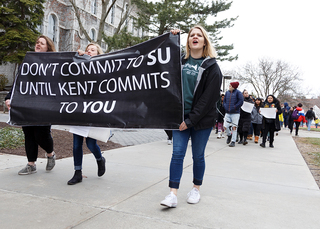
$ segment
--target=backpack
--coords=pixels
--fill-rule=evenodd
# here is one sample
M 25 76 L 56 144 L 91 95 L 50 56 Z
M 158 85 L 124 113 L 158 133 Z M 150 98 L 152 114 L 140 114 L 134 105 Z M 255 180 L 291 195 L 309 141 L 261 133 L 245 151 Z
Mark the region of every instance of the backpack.
M 293 120 L 297 120 L 299 117 L 298 110 L 295 109 L 292 114 L 292 118 Z

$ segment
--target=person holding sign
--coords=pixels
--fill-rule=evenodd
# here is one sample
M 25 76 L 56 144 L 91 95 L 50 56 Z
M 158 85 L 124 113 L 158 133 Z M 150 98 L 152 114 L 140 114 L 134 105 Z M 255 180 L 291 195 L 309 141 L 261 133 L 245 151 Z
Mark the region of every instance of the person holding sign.
M 265 101 L 264 108 L 275 108 L 275 114 L 271 116 L 266 116 L 262 111 L 262 115 L 264 115 L 263 122 L 263 140 L 261 144 L 259 145 L 265 149 L 265 145 L 268 133 L 270 134 L 269 147 L 273 148 L 275 146 L 273 145 L 274 139 L 274 132 L 280 130 L 279 115 L 282 111 L 278 100 L 272 95 L 268 95 Z
M 237 137 L 237 129 L 240 116 L 240 109 L 243 104 L 244 99 L 242 93 L 237 89 L 239 85 L 239 82 L 231 82 L 229 86 L 229 90 L 226 92 L 223 104 L 226 112 L 224 120 L 224 127 L 226 131 L 226 133 L 228 137 L 226 143 L 228 144 L 230 143 L 229 147 L 234 147 Z
M 197 25 L 189 30 L 186 46 L 186 54 L 182 59 L 182 77 L 183 87 L 184 109 L 184 120 L 180 125 L 179 130 L 173 130 L 173 152 L 170 165 L 170 171 L 169 182 L 170 192 L 160 204 L 167 207 L 177 207 L 177 195 L 183 170 L 183 163 L 188 144 L 189 139 L 191 137 L 193 161 L 193 187 L 187 196 L 187 202 L 191 204 L 195 204 L 199 202 L 200 198 L 200 186 L 202 185 L 205 169 L 205 160 L 204 155 L 207 142 L 209 138 L 216 115 L 216 103 L 220 97 L 220 91 L 222 80 L 222 74 L 216 60 L 216 52 L 211 44 L 210 40 L 206 31 L 203 27 Z M 171 33 L 176 34 L 181 30 L 172 30 Z
M 46 151 L 47 161 L 46 170 L 49 171 L 53 169 L 55 165 L 55 161 L 56 157 L 53 147 L 53 140 L 51 134 L 51 126 L 23 126 L 22 128 L 24 133 L 25 139 L 25 148 L 28 161 L 27 165 L 17 173 L 20 175 L 27 175 L 32 174 L 37 172 L 36 167 L 36 162 L 38 155 L 38 145 Z M 37 39 L 35 46 L 35 52 L 56 52 L 55 46 L 53 41 L 48 37 L 41 34 Z M 8 94 L 5 99 L 6 106 L 10 109 L 12 89 Z
M 255 104 L 253 109 L 251 113 L 251 122 L 253 127 L 253 131 L 255 138 L 254 142 L 257 143 L 258 143 L 261 130 L 262 126 L 263 117 L 261 114 L 260 109 L 263 105 L 261 98 L 257 98 L 255 101 Z
M 73 185 L 82 182 L 82 171 L 83 149 L 83 141 L 84 137 L 74 133 L 73 136 L 73 152 L 74 166 L 75 172 L 73 177 L 68 181 L 68 185 Z M 98 167 L 98 176 L 100 177 L 104 175 L 106 169 L 105 167 L 106 161 L 104 157 L 102 156 L 100 148 L 97 143 L 97 140 L 89 137 L 86 137 L 86 144 L 89 150 L 92 152 L 96 159 Z M 95 56 L 101 54 L 103 54 L 101 47 L 97 44 L 93 43 L 89 43 L 86 48 L 86 50 L 84 53 L 82 50 L 78 50 L 79 55 L 83 55 L 86 54 L 90 56 Z M 82 127 L 85 128 L 89 128 L 87 127 Z
M 243 92 L 244 102 L 241 108 L 240 112 L 240 116 L 238 128 L 239 132 L 239 140 L 238 144 L 242 144 L 244 145 L 248 144 L 247 139 L 248 134 L 251 126 L 251 114 L 253 106 L 253 100 L 251 99 L 247 90 L 244 90 Z

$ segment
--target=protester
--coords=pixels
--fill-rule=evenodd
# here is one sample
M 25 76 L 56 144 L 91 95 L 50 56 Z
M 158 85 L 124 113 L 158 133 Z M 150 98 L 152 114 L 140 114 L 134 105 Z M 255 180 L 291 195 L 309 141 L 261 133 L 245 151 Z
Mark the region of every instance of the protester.
M 251 126 L 251 112 L 247 112 L 242 109 L 240 109 L 240 116 L 238 128 L 239 134 L 239 140 L 238 144 L 242 144 L 244 145 L 248 144 L 247 139 L 248 134 Z M 244 102 L 253 103 L 253 101 L 250 97 L 247 90 L 244 90 L 242 94 L 244 98 Z
M 224 94 L 221 94 L 220 105 L 217 103 L 219 105 L 218 108 L 218 113 L 217 124 L 218 134 L 217 138 L 219 139 L 224 138 L 224 131 L 223 124 L 224 120 L 225 110 L 223 106 Z
M 263 107 L 262 99 L 258 98 L 255 100 L 255 105 L 251 113 L 251 121 L 254 131 L 255 140 L 253 141 L 256 143 L 258 143 L 260 134 L 262 127 L 262 123 L 263 117 L 260 113 L 260 108 Z
M 316 117 L 315 120 L 315 127 L 317 128 L 319 124 L 320 121 L 319 118 Z
M 202 184 L 205 168 L 205 161 L 204 154 L 207 142 L 211 132 L 216 115 L 216 103 L 220 96 L 220 90 L 222 79 L 222 74 L 215 58 L 217 55 L 204 28 L 200 26 L 196 26 L 191 28 L 188 34 L 186 46 L 186 54 L 182 59 L 182 71 L 184 110 L 185 115 L 184 120 L 180 125 L 179 130 L 173 130 L 173 152 L 170 165 L 170 171 L 169 182 L 170 192 L 160 204 L 167 207 L 177 207 L 177 195 L 183 170 L 183 163 L 188 144 L 189 138 L 191 137 L 193 161 L 193 188 L 188 194 L 187 202 L 191 204 L 195 204 L 199 202 L 200 198 L 200 194 L 199 189 Z M 177 34 L 180 30 L 172 30 L 172 34 Z
M 292 134 L 294 122 L 292 115 L 294 110 L 296 109 L 296 106 L 292 107 L 290 107 L 288 114 L 288 127 L 290 131 L 290 134 Z
M 284 107 L 282 111 L 284 122 L 284 127 L 287 128 L 289 123 L 288 124 L 289 120 L 289 115 L 290 107 L 287 102 L 284 102 Z
M 27 165 L 17 173 L 20 175 L 27 175 L 32 174 L 37 172 L 36 166 L 36 162 L 38 157 L 38 145 L 46 151 L 47 161 L 46 168 L 47 172 L 53 169 L 55 165 L 55 161 L 56 157 L 53 146 L 53 140 L 51 134 L 51 126 L 23 126 L 22 129 L 24 133 L 25 141 L 25 148 L 28 161 Z M 40 35 L 37 39 L 35 46 L 35 52 L 55 52 L 56 50 L 53 42 L 48 36 Z M 10 109 L 12 89 L 7 95 L 5 99 L 6 106 Z
M 226 131 L 226 133 L 228 137 L 226 143 L 228 144 L 230 143 L 229 147 L 234 147 L 237 137 L 237 129 L 240 116 L 240 109 L 243 104 L 244 99 L 242 93 L 237 89 L 239 85 L 239 82 L 231 82 L 229 86 L 229 90 L 226 92 L 223 103 L 226 112 L 224 122 L 224 127 Z M 232 128 L 232 131 L 229 129 Z
M 299 103 L 295 110 L 294 110 L 292 114 L 296 128 L 296 131 L 295 136 L 298 136 L 299 127 L 301 123 L 305 123 L 306 122 L 305 118 L 304 111 L 302 108 L 302 103 Z
M 76 134 L 73 134 L 73 152 L 74 166 L 75 172 L 73 177 L 68 181 L 68 185 L 73 185 L 82 182 L 82 172 L 83 150 L 83 141 L 84 137 Z M 93 154 L 96 159 L 98 167 L 98 175 L 99 177 L 103 176 L 106 170 L 105 166 L 106 162 L 105 158 L 102 156 L 100 148 L 97 143 L 97 140 L 89 137 L 86 137 L 86 144 L 88 148 Z M 87 55 L 91 56 L 95 56 L 101 54 L 103 54 L 101 47 L 97 44 L 93 43 L 91 43 L 87 45 L 85 52 L 81 51 L 83 50 L 78 50 L 79 55 L 87 54 Z
M 259 145 L 264 148 L 265 148 L 265 145 L 268 133 L 269 133 L 270 137 L 269 143 L 269 147 L 274 148 L 273 141 L 274 143 L 274 132 L 280 130 L 279 115 L 282 112 L 281 109 L 279 102 L 273 95 L 268 95 L 265 101 L 264 108 L 276 108 L 276 115 L 275 119 L 267 118 L 263 117 L 263 139 L 261 144 Z
M 316 117 L 312 107 L 307 111 L 307 114 L 306 112 L 305 117 L 307 121 L 307 126 L 309 132 L 311 128 L 311 124 L 313 120 L 315 120 Z

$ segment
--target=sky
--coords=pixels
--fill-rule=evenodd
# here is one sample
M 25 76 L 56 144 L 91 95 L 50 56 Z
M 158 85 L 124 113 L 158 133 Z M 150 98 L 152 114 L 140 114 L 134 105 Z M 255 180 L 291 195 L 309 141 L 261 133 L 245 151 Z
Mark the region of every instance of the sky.
M 234 49 L 230 55 L 239 55 L 239 60 L 231 62 L 223 62 L 219 63 L 222 71 L 231 70 L 234 68 L 243 66 L 246 62 L 258 63 L 258 59 L 266 57 L 276 61 L 281 60 L 286 62 L 294 67 L 298 67 L 302 77 L 301 86 L 302 90 L 308 97 L 320 95 L 320 15 L 320 0 L 308 0 L 304 1 L 298 0 L 234 0 L 230 9 L 217 15 L 219 19 L 240 16 L 235 22 L 233 27 L 221 30 L 221 34 L 223 38 L 220 44 L 234 44 Z

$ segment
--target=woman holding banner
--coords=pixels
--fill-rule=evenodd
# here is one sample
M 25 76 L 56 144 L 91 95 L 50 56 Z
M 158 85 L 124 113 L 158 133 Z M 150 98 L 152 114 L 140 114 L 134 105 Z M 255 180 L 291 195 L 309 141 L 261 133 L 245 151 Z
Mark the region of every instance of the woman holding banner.
M 53 140 L 51 134 L 51 126 L 23 126 L 22 128 L 24 133 L 25 139 L 25 148 L 28 161 L 27 165 L 17 173 L 20 175 L 27 175 L 32 174 L 37 172 L 36 167 L 36 162 L 38 155 L 38 145 L 46 151 L 47 158 L 47 162 L 46 169 L 48 171 L 52 170 L 55 165 L 56 156 L 53 149 Z M 35 46 L 35 52 L 55 52 L 56 50 L 53 42 L 48 36 L 40 35 L 37 39 Z M 8 94 L 5 99 L 6 106 L 10 109 L 11 97 L 12 89 Z
M 75 172 L 73 177 L 68 181 L 68 185 L 73 185 L 82 182 L 82 171 L 83 149 L 83 141 L 84 137 L 74 133 L 73 136 L 73 152 L 74 166 Z M 106 162 L 104 157 L 102 156 L 100 148 L 97 143 L 97 140 L 89 137 L 86 137 L 86 144 L 88 148 L 93 154 L 96 159 L 98 167 L 98 176 L 101 177 L 105 172 L 105 164 Z M 95 56 L 101 54 L 103 54 L 101 47 L 97 44 L 93 43 L 91 43 L 87 45 L 85 52 L 78 50 L 79 55 L 87 54 L 87 55 L 91 56 Z
M 251 112 L 249 113 L 245 111 L 242 109 L 240 109 L 240 117 L 238 126 L 239 136 L 239 140 L 238 144 L 242 144 L 244 145 L 248 144 L 247 140 L 248 134 L 250 130 L 251 124 Z M 244 102 L 251 103 L 253 103 L 253 100 L 251 99 L 247 90 L 244 90 L 243 92 Z
M 220 90 L 222 79 L 222 74 L 215 58 L 217 55 L 211 44 L 206 30 L 200 26 L 195 26 L 189 30 L 186 47 L 186 54 L 182 59 L 182 75 L 183 87 L 184 109 L 184 120 L 180 125 L 179 130 L 173 130 L 173 152 L 170 165 L 170 174 L 169 181 L 170 193 L 160 204 L 167 207 L 177 207 L 177 195 L 183 170 L 183 163 L 190 137 L 192 144 L 193 166 L 193 188 L 188 194 L 187 202 L 191 204 L 199 203 L 200 197 L 199 189 L 202 184 L 205 168 L 205 161 L 204 154 L 207 142 L 209 138 L 215 120 L 216 112 L 216 103 L 220 97 Z M 180 32 L 180 30 L 171 30 L 174 35 Z

